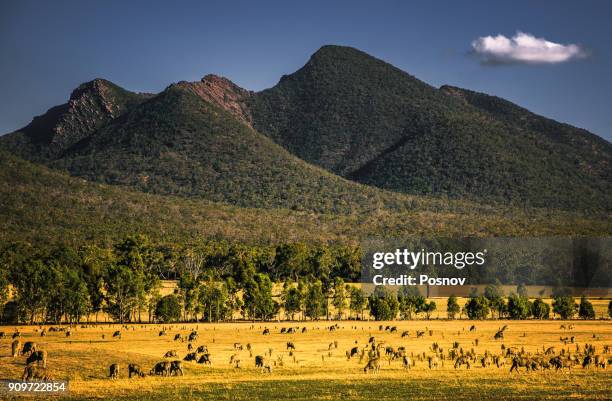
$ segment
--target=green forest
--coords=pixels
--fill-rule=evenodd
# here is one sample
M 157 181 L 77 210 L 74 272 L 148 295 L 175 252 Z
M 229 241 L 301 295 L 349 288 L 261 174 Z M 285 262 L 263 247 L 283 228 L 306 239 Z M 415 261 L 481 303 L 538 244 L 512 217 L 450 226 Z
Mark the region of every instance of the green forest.
M 142 235 L 127 237 L 109 247 L 86 245 L 77 248 L 65 245 L 42 248 L 19 242 L 0 248 L 0 306 L 3 321 L 8 323 L 77 322 L 103 311 L 119 322 L 142 321 L 142 312 L 163 322 L 182 320 L 215 321 L 231 319 L 237 311 L 243 318 L 267 320 L 280 317 L 281 308 L 286 318 L 330 318 L 330 304 L 339 318 L 347 313 L 351 318 L 363 318 L 364 309 L 377 320 L 389 320 L 398 317 L 408 319 L 420 314 L 428 318 L 436 307 L 435 302 L 428 302 L 416 287 L 402 286 L 397 293 L 379 286 L 369 295 L 361 287 L 349 285 L 361 279 L 363 250 L 359 246 L 331 245 L 314 246 L 303 243 L 282 243 L 275 246 L 247 246 L 237 243 L 210 241 L 192 245 L 182 245 L 157 243 Z M 512 293 L 505 299 L 502 295 L 499 281 L 486 287 L 483 294 L 473 293 L 463 309 L 457 309 L 455 297 L 449 297 L 448 313 L 450 318 L 466 316 L 471 319 L 506 317 L 514 319 L 549 318 L 551 310 L 539 300 L 529 301 L 523 282 L 518 285 L 517 294 Z M 577 307 L 565 286 L 573 283 L 558 282 L 552 312 L 567 319 L 579 313 L 581 317 L 594 318 L 584 299 Z M 177 280 L 177 287 L 173 294 L 161 296 L 161 280 Z M 282 294 L 273 293 L 275 283 L 282 283 Z M 477 277 L 471 284 L 478 284 Z

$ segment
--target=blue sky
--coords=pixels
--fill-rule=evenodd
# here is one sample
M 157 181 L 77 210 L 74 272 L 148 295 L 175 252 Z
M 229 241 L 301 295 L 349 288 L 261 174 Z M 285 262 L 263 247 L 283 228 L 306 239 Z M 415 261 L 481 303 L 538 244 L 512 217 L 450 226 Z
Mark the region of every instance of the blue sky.
M 176 1 L 172 2 L 136 1 L 9 1 L 0 2 L 0 134 L 25 126 L 34 115 L 42 114 L 50 107 L 64 102 L 78 84 L 100 76 L 131 90 L 157 92 L 178 80 L 197 80 L 209 72 L 224 75 L 245 88 L 258 90 L 275 85 L 282 74 L 291 73 L 303 65 L 312 53 L 325 44 L 351 45 L 391 63 L 434 86 L 450 84 L 504 97 L 543 115 L 587 129 L 611 141 L 612 134 L 612 1 L 514 1 L 510 2 L 476 1 L 464 2 L 452 1 L 402 2 L 384 1 L 232 2 Z M 499 34 L 511 38 L 519 31 L 560 44 L 577 44 L 588 56 L 554 64 L 496 63 L 486 66 L 470 53 L 473 41 L 486 36 Z

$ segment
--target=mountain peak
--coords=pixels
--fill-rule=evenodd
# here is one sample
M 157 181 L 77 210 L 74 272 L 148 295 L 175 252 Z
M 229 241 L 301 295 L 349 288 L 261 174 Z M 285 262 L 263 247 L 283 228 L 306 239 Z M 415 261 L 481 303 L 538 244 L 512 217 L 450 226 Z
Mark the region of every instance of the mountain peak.
M 251 96 L 251 92 L 245 89 L 240 87 L 227 78 L 213 74 L 208 74 L 197 82 L 191 82 L 181 81 L 176 85 L 193 93 L 205 101 L 223 109 L 231 114 L 242 122 L 250 126 L 252 118 L 245 102 L 248 97 Z
M 53 158 L 59 155 L 66 149 L 92 134 L 96 129 L 121 115 L 128 109 L 146 99 L 150 95 L 132 93 L 107 80 L 101 78 L 97 78 L 81 84 L 73 90 L 67 103 L 52 108 L 42 115 L 36 117 L 25 127 L 17 131 L 10 137 L 5 138 L 8 148 L 12 146 L 15 153 L 29 152 L 44 157 Z
M 373 57 L 366 53 L 356 48 L 350 46 L 327 44 L 322 46 L 316 51 L 312 54 L 311 58 L 314 57 L 318 57 L 332 55 L 338 53 L 351 53 L 364 55 L 369 57 Z
M 97 94 L 102 95 L 106 92 L 110 90 L 112 86 L 117 87 L 112 83 L 104 79 L 100 78 L 96 78 L 92 80 L 81 84 L 76 88 L 72 92 L 70 96 L 70 100 L 76 100 L 88 93 L 93 94 Z

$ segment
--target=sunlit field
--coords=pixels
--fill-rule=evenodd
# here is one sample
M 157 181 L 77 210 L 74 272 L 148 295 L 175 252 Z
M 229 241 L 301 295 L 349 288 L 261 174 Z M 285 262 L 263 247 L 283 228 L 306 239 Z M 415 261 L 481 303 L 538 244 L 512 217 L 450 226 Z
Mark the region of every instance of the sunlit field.
M 66 379 L 70 381 L 69 399 L 92 399 L 103 398 L 117 400 L 181 399 L 248 400 L 268 399 L 281 400 L 373 400 L 437 399 L 460 400 L 489 399 L 612 399 L 612 375 L 610 369 L 577 366 L 557 371 L 553 368 L 510 373 L 510 357 L 502 368 L 474 363 L 469 370 L 465 366 L 455 369 L 451 359 L 441 359 L 438 368 L 430 369 L 426 358 L 432 354 L 433 343 L 437 343 L 446 356 L 455 341 L 466 352 L 473 348 L 479 359 L 486 352 L 501 356 L 502 347 L 516 347 L 534 355 L 554 346 L 555 355 L 563 349 L 574 353 L 577 345 L 594 344 L 597 355 L 603 355 L 605 345 L 612 344 L 612 321 L 472 321 L 418 320 L 414 321 L 372 322 L 339 321 L 195 324 L 166 326 L 158 325 L 103 325 L 73 328 L 70 338 L 63 332 L 48 332 L 41 338 L 39 327 L 1 327 L 8 336 L 0 341 L 0 379 L 20 379 L 24 369 L 26 356 L 11 357 L 11 334 L 19 330 L 21 343 L 32 340 L 48 352 L 48 369 L 53 379 Z M 170 350 L 176 350 L 179 355 L 165 360 L 184 359 L 189 341 L 174 341 L 176 333 L 186 338 L 194 329 L 199 335 L 193 346 L 207 345 L 212 364 L 205 365 L 190 361 L 182 361 L 184 375 L 165 377 L 148 375 L 150 370 Z M 381 346 L 380 371 L 364 373 L 367 356 L 347 359 L 346 351 L 367 346 L 372 335 Z M 384 355 L 386 346 L 405 347 L 407 356 L 414 361 L 405 369 L 401 358 L 394 360 Z M 127 365 L 135 362 L 143 368 L 147 376 L 129 379 Z M 256 355 L 264 356 L 271 371 L 255 367 Z M 119 363 L 120 371 L 117 379 L 109 379 L 109 365 Z M 493 340 L 495 332 L 506 323 L 505 339 Z M 299 327 L 295 333 L 281 334 L 281 328 Z M 233 355 L 240 360 L 239 368 L 229 362 Z M 287 351 L 287 341 L 295 344 L 295 351 Z M 112 337 L 116 330 L 121 330 L 121 338 Z M 236 351 L 234 343 L 240 343 L 244 349 Z M 574 343 L 559 340 L 574 337 Z M 265 328 L 269 329 L 270 335 L 262 335 Z M 417 339 L 417 331 L 426 332 Z M 165 327 L 166 335 L 158 336 Z M 338 324 L 332 332 L 328 327 Z

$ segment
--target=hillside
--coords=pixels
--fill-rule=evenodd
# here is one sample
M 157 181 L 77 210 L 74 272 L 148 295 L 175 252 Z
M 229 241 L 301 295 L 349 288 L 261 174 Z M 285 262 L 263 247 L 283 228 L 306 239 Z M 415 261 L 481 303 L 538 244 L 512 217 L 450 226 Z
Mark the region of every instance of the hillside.
M 98 129 L 150 97 L 151 95 L 130 92 L 104 79 L 97 79 L 84 83 L 73 91 L 68 102 L 52 108 L 42 115 L 35 117 L 29 125 L 15 132 L 1 137 L 0 144 L 13 152 L 29 159 L 42 161 L 61 156 L 62 152 L 91 135 Z
M 521 116 L 490 112 L 463 98 L 448 95 L 448 90 L 439 90 L 386 63 L 355 49 L 337 46 L 325 46 L 315 53 L 304 67 L 293 74 L 282 77 L 277 86 L 249 96 L 248 100 L 254 127 L 269 136 L 301 158 L 352 180 L 394 191 L 415 194 L 444 195 L 454 198 L 476 199 L 487 202 L 509 202 L 517 205 L 589 210 L 612 210 L 612 182 L 610 175 L 609 161 L 612 156 L 612 145 L 590 133 L 556 123 L 542 124 L 543 119 L 534 119 L 526 127 Z M 581 143 L 580 147 L 572 147 L 572 143 Z
M 122 187 L 93 183 L 33 164 L 0 150 L 0 244 L 22 240 L 40 244 L 60 242 L 79 244 L 95 242 L 108 245 L 128 234 L 143 233 L 158 241 L 186 243 L 212 239 L 258 243 L 341 241 L 353 242 L 372 237 L 438 236 L 442 237 L 485 236 L 610 235 L 612 227 L 609 219 L 586 218 L 573 214 L 545 211 L 526 211 L 488 207 L 464 202 L 415 201 L 413 211 L 400 213 L 380 211 L 350 215 L 317 214 L 277 209 L 272 210 L 241 208 L 199 200 L 148 194 Z
M 440 88 L 442 92 L 460 99 L 521 131 L 529 131 L 538 133 L 557 144 L 566 154 L 574 157 L 573 162 L 581 169 L 588 173 L 592 174 L 608 181 L 612 180 L 612 153 L 610 149 L 610 143 L 586 130 L 574 127 L 533 113 L 528 110 L 502 98 L 447 85 Z
M 161 93 L 132 109 L 64 152 L 59 158 L 50 160 L 48 165 L 92 181 L 131 186 L 145 192 L 186 197 L 194 197 L 246 207 L 269 208 L 281 208 L 341 214 L 376 209 L 410 210 L 413 206 L 412 199 L 358 184 L 344 179 L 306 163 L 292 155 L 267 137 L 255 131 L 225 110 L 194 92 L 191 83 L 180 83 L 171 86 Z
M 297 72 L 283 77 L 275 87 L 259 92 L 248 91 L 219 76 L 207 75 L 200 82 L 176 82 L 157 95 L 132 93 L 100 78 L 76 88 L 67 103 L 53 108 L 19 131 L 0 137 L 0 147 L 25 158 L 91 181 L 132 187 L 142 192 L 227 203 L 242 207 L 287 209 L 314 213 L 350 215 L 383 211 L 397 213 L 426 209 L 438 212 L 465 210 L 467 204 L 498 209 L 544 208 L 599 215 L 612 212 L 612 145 L 589 132 L 540 117 L 505 100 L 449 86 L 437 89 L 378 59 L 350 47 L 324 46 Z

